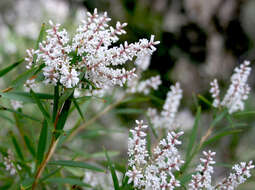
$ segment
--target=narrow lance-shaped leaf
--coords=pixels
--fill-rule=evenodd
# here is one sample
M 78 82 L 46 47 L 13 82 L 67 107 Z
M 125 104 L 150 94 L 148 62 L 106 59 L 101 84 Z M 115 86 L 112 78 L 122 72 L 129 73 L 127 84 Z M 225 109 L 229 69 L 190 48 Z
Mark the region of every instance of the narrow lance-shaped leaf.
M 186 159 L 190 156 L 190 152 L 191 153 L 193 148 L 195 145 L 195 143 L 198 131 L 198 127 L 201 113 L 201 107 L 198 107 L 197 110 L 194 124 L 192 129 L 191 134 L 189 138 L 189 142 L 188 147 L 186 154 Z
M 57 84 L 54 89 L 54 96 L 53 111 L 53 116 L 52 117 L 54 123 L 55 120 L 57 115 L 58 109 L 59 94 L 59 84 Z
M 16 67 L 23 62 L 24 62 L 24 59 L 22 59 L 16 62 L 11 65 L 8 66 L 1 70 L 0 71 L 0 77 L 4 76 L 6 74 Z
M 64 104 L 58 119 L 57 118 L 55 129 L 56 130 L 55 133 L 55 138 L 57 139 L 60 135 L 60 131 L 64 130 L 63 129 L 68 116 L 68 114 L 71 104 L 72 101 L 69 99 L 67 99 Z
M 73 100 L 73 102 L 75 106 L 75 107 L 77 110 L 83 121 L 84 119 L 84 117 L 82 112 L 76 100 Z
M 213 143 L 214 142 L 218 141 L 220 139 L 225 136 L 234 134 L 242 132 L 242 130 L 240 129 L 236 129 L 238 130 L 230 130 L 222 132 L 221 132 L 217 134 L 211 138 L 204 142 L 203 146 L 206 146 Z
M 13 87 L 17 87 L 24 84 L 28 78 L 32 77 L 34 73 L 36 70 L 36 68 L 32 68 L 32 69 L 26 71 L 21 74 L 13 81 L 12 80 L 11 86 Z
M 44 22 L 41 27 L 39 35 L 37 39 L 37 41 L 35 46 L 35 50 L 39 49 L 39 45 L 42 41 L 46 33 L 46 29 L 45 24 Z M 33 62 L 36 63 L 37 58 L 37 54 L 35 54 L 33 58 Z
M 24 102 L 35 103 L 35 101 L 33 97 L 32 98 L 31 93 L 25 92 L 5 92 L 7 93 L 0 92 L 1 97 L 7 98 L 8 99 L 20 101 Z M 38 99 L 53 99 L 53 95 L 50 94 L 38 93 L 36 94 Z
M 17 111 L 13 109 L 4 107 L 0 105 L 0 112 L 2 110 L 3 111 L 7 111 L 18 114 L 19 115 L 34 121 L 38 121 L 36 122 L 40 121 L 40 120 L 31 116 L 25 114 L 19 111 Z
M 35 49 L 38 49 L 39 47 L 40 41 L 41 43 L 46 33 L 46 27 L 44 22 L 41 27 L 41 28 L 36 44 Z
M 47 135 L 48 127 L 47 122 L 45 119 L 43 122 L 42 128 L 40 134 L 37 150 L 37 156 L 36 154 L 37 161 L 38 166 L 42 161 L 44 156 L 45 151 L 47 142 Z
M 211 127 L 213 127 L 223 119 L 224 119 L 227 114 L 228 114 L 228 110 L 226 109 L 224 109 L 224 111 L 216 117 L 213 121 L 211 125 Z
M 38 67 L 34 67 L 28 70 L 21 74 L 13 81 L 12 80 L 11 86 L 14 87 L 18 87 L 22 85 L 26 82 L 26 80 L 34 76 L 40 72 L 45 66 L 45 64 L 42 64 Z
M 56 165 L 70 167 L 74 167 L 83 168 L 99 172 L 104 172 L 104 170 L 96 166 L 83 162 L 78 161 L 66 160 L 57 160 L 59 161 L 54 161 L 47 163 L 50 165 Z
M 114 186 L 114 189 L 116 190 L 120 190 L 119 182 L 116 174 L 115 169 L 106 150 L 105 149 L 105 154 L 107 159 L 108 165 L 110 168 L 111 173 Z
M 119 109 L 115 109 L 114 112 L 117 114 L 140 114 L 144 112 L 145 111 L 141 109 L 131 108 L 117 108 Z
M 198 95 L 198 98 L 206 104 L 211 107 L 212 105 L 212 104 L 208 99 L 201 95 Z
M 38 107 L 42 113 L 45 118 L 45 119 L 49 120 L 50 119 L 50 115 L 49 114 L 46 110 L 42 104 L 40 100 L 37 96 L 36 93 L 35 94 L 31 88 L 30 92 L 36 103 Z
M 24 160 L 24 157 L 20 147 L 18 143 L 16 138 L 15 137 L 13 133 L 11 133 L 11 136 L 12 142 L 14 146 L 16 152 L 18 156 L 21 160 Z
M 24 135 L 24 140 L 29 151 L 34 158 L 36 155 L 35 148 L 34 150 L 33 143 L 32 144 L 31 139 L 26 135 Z
M 73 89 L 69 89 L 65 90 L 65 91 L 59 98 L 58 103 L 58 107 L 61 107 L 62 105 L 68 98 L 71 99 L 71 97 L 74 91 Z

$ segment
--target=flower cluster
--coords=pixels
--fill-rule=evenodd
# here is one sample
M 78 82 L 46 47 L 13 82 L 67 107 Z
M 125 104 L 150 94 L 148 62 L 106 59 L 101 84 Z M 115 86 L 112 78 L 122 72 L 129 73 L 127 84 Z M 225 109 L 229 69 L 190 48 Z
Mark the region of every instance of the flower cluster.
M 12 106 L 14 110 L 18 110 L 18 109 L 23 107 L 23 102 L 15 100 L 11 100 L 11 106 Z
M 9 170 L 10 175 L 14 175 L 19 171 L 17 170 L 21 170 L 21 167 L 17 164 L 14 163 L 14 157 L 10 149 L 8 151 L 8 155 L 3 157 L 3 164 L 5 167 L 8 172 Z
M 44 83 L 56 85 L 58 82 L 67 88 L 77 87 L 81 88 L 89 86 L 91 88 L 91 82 L 95 88 L 103 88 L 107 86 L 119 85 L 121 86 L 127 81 L 135 76 L 135 69 L 127 70 L 119 67 L 135 57 L 142 57 L 145 55 L 151 55 L 156 49 L 154 46 L 160 42 L 154 40 L 154 36 L 151 36 L 151 40 L 143 39 L 139 40 L 138 42 L 129 44 L 126 42 L 118 47 L 112 45 L 119 40 L 118 36 L 126 33 L 123 28 L 128 24 L 117 22 L 115 29 L 107 24 L 111 19 L 108 17 L 106 12 L 101 15 L 97 13 L 97 9 L 95 9 L 93 14 L 88 12 L 85 20 L 79 25 L 73 38 L 71 40 L 66 30 L 61 28 L 60 24 L 54 24 L 51 20 L 49 23 L 51 28 L 46 31 L 47 35 L 46 40 L 39 44 L 39 49 L 35 50 L 31 49 L 27 50 L 28 57 L 26 59 L 28 68 L 39 65 L 41 59 L 45 65 L 43 69 Z M 35 62 L 33 61 L 37 58 Z
M 145 80 L 140 80 L 141 78 L 142 72 L 146 70 L 149 67 L 150 63 L 151 55 L 142 55 L 144 56 L 137 57 L 136 61 L 135 59 L 135 64 L 137 68 L 137 72 L 136 73 L 137 77 L 135 79 L 128 81 L 128 87 L 127 92 L 130 93 L 142 93 L 146 95 L 149 94 L 151 88 L 152 89 L 157 90 L 159 86 L 161 83 L 160 77 L 159 75 L 151 77 Z
M 126 174 L 129 178 L 129 183 L 133 182 L 135 188 L 156 189 L 154 190 L 167 189 L 172 189 L 180 186 L 180 182 L 175 179 L 173 172 L 180 169 L 180 167 L 183 162 L 176 147 L 182 143 L 177 139 L 184 133 L 182 132 L 177 133 L 173 132 L 169 132 L 166 138 L 161 140 L 158 145 L 153 151 L 153 155 L 149 156 L 146 145 L 146 139 L 145 141 L 146 133 L 140 130 L 148 127 L 143 125 L 143 121 L 137 121 L 137 125 L 134 130 L 130 130 L 131 134 L 128 143 L 129 166 L 130 168 Z
M 231 76 L 231 83 L 223 100 L 221 101 L 219 96 L 220 92 L 217 80 L 215 78 L 211 83 L 211 87 L 210 91 L 214 99 L 213 102 L 213 106 L 215 107 L 224 106 L 228 108 L 230 113 L 236 112 L 236 111 L 245 109 L 244 108 L 244 103 L 243 101 L 247 99 L 250 91 L 250 87 L 247 83 L 248 77 L 251 71 L 250 62 L 248 61 L 243 61 L 245 62 L 239 66 L 241 67 L 236 67 L 234 71 L 236 72 Z
M 234 165 L 232 169 L 234 170 L 234 173 L 230 173 L 229 177 L 224 179 L 224 180 L 217 185 L 216 184 L 215 189 L 224 190 L 232 190 L 236 188 L 239 185 L 243 183 L 249 178 L 251 177 L 250 170 L 254 168 L 255 167 L 252 163 L 252 161 L 251 161 L 248 163 L 242 162 L 239 164 Z
M 181 157 L 177 147 L 182 142 L 178 140 L 181 135 L 183 135 L 183 131 L 177 133 L 172 131 L 168 133 L 166 138 L 163 138 L 149 156 L 146 144 L 146 133 L 141 130 L 148 127 L 147 125 L 143 125 L 143 121 L 136 121 L 137 125 L 135 128 L 130 130 L 131 135 L 130 135 L 128 143 L 128 150 L 129 160 L 128 162 L 129 168 L 125 175 L 129 177 L 128 183 L 133 183 L 133 186 L 137 189 L 153 190 L 168 189 L 175 189 L 181 186 L 180 182 L 176 179 L 174 171 L 179 171 L 181 166 L 184 162 Z M 192 175 L 192 179 L 188 185 L 190 190 L 199 190 L 203 189 L 210 190 L 234 190 L 239 185 L 245 182 L 247 178 L 251 177 L 250 170 L 254 168 L 251 160 L 249 163 L 242 162 L 233 166 L 234 172 L 229 175 L 229 177 L 224 179 L 216 185 L 212 185 L 212 175 L 214 171 L 213 165 L 216 163 L 213 158 L 217 154 L 209 150 L 203 152 L 204 157 L 199 159 L 201 163 L 196 167 L 196 174 Z
M 201 164 L 198 165 L 196 170 L 197 172 L 197 174 L 192 176 L 191 182 L 189 184 L 189 189 L 192 190 L 202 189 L 204 188 L 208 189 L 212 189 L 211 182 L 211 174 L 213 174 L 213 169 L 212 165 L 215 164 L 215 160 L 214 162 L 213 157 L 217 153 L 209 151 L 208 152 L 204 151 L 203 153 L 205 157 L 206 158 L 200 158 Z
M 170 91 L 168 92 L 166 100 L 164 104 L 163 109 L 160 114 L 160 116 L 157 112 L 156 109 L 150 108 L 148 110 L 148 115 L 151 120 L 151 121 L 155 128 L 163 128 L 167 129 L 172 128 L 175 121 L 176 114 L 178 110 L 182 96 L 182 90 L 179 83 L 175 83 L 177 84 L 171 86 L 170 89 Z

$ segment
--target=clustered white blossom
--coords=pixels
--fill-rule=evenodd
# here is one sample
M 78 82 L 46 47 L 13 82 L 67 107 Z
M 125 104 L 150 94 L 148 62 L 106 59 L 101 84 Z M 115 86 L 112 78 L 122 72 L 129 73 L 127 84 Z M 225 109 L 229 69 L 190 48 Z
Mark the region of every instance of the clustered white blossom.
M 213 157 L 217 153 L 209 151 L 208 152 L 204 151 L 203 153 L 205 157 L 206 158 L 200 158 L 201 164 L 198 165 L 196 169 L 197 173 L 196 175 L 192 175 L 192 178 L 190 183 L 189 184 L 189 190 L 196 190 L 205 188 L 208 189 L 212 189 L 211 180 L 211 175 L 214 173 L 212 165 L 216 163 L 213 159 Z
M 175 83 L 177 84 L 173 85 L 170 87 L 170 91 L 167 93 L 167 97 L 165 102 L 163 106 L 163 110 L 161 111 L 160 115 L 158 114 L 156 109 L 150 108 L 149 108 L 147 113 L 151 121 L 155 128 L 163 128 L 167 129 L 172 128 L 175 121 L 176 114 L 178 110 L 182 96 L 182 90 L 179 83 Z
M 154 41 L 154 35 L 151 36 L 150 40 L 144 39 L 140 39 L 138 42 L 129 44 L 126 42 L 118 47 L 112 45 L 119 40 L 118 36 L 126 33 L 123 28 L 128 24 L 117 22 L 115 29 L 107 24 L 111 19 L 108 17 L 106 12 L 101 15 L 97 13 L 97 9 L 95 9 L 93 14 L 88 12 L 85 20 L 79 25 L 73 38 L 70 38 L 66 30 L 61 28 L 60 24 L 54 24 L 51 20 L 49 23 L 51 28 L 46 31 L 47 35 L 46 40 L 39 44 L 39 49 L 35 50 L 31 49 L 27 50 L 28 56 L 25 60 L 28 62 L 27 69 L 40 64 L 41 59 L 45 65 L 43 69 L 44 83 L 56 85 L 58 82 L 67 88 L 71 88 L 76 87 L 80 88 L 88 86 L 91 82 L 96 88 L 104 88 L 108 86 L 118 85 L 122 86 L 127 81 L 135 77 L 135 69 L 127 70 L 123 68 L 118 68 L 129 60 L 133 60 L 134 57 L 142 57 L 145 55 L 150 55 L 157 49 L 153 46 L 158 45 L 159 41 Z M 33 62 L 36 55 L 37 57 L 35 63 Z
M 251 177 L 250 170 L 254 168 L 252 161 L 251 161 L 248 163 L 242 162 L 239 164 L 234 165 L 232 168 L 234 171 L 234 173 L 230 173 L 229 177 L 224 179 L 224 180 L 217 185 L 216 184 L 215 189 L 220 190 L 233 190 L 239 185 L 243 183 L 249 178 Z
M 15 100 L 11 100 L 11 106 L 12 106 L 14 110 L 18 110 L 18 109 L 23 107 L 23 102 Z
M 252 161 L 247 162 L 249 163 L 242 162 L 239 164 L 234 165 L 232 168 L 234 171 L 234 173 L 230 173 L 229 177 L 226 178 L 216 185 L 212 185 L 211 175 L 214 173 L 212 165 L 216 163 L 213 159 L 216 153 L 210 151 L 206 152 L 204 151 L 203 153 L 205 157 L 200 159 L 201 163 L 197 167 L 197 169 L 196 169 L 198 173 L 196 175 L 192 175 L 192 179 L 190 183 L 189 184 L 189 190 L 196 190 L 206 188 L 204 189 L 211 190 L 233 190 L 241 184 L 245 182 L 247 179 L 251 177 L 250 170 L 254 168 Z
M 152 89 L 157 90 L 159 85 L 161 84 L 160 76 L 158 74 L 157 76 L 151 77 L 147 79 L 142 81 L 134 80 L 130 81 L 128 85 L 129 85 L 127 91 L 127 92 L 134 93 L 142 93 L 146 95 L 149 94 L 151 88 Z
M 182 143 L 177 139 L 184 133 L 182 132 L 177 133 L 173 132 L 169 132 L 166 138 L 161 140 L 158 145 L 153 151 L 153 155 L 149 156 L 146 145 L 146 133 L 141 130 L 147 128 L 147 125 L 143 125 L 143 121 L 136 121 L 137 125 L 134 130 L 130 130 L 131 134 L 128 143 L 129 166 L 130 168 L 126 174 L 129 178 L 128 184 L 129 183 L 133 182 L 135 188 L 156 189 L 154 190 L 167 189 L 172 189 L 180 186 L 180 182 L 175 179 L 173 172 L 180 169 L 180 165 L 184 162 L 180 158 L 179 152 L 176 146 Z
M 19 171 L 17 170 L 21 170 L 21 166 L 20 168 L 19 164 L 14 164 L 14 157 L 10 149 L 8 150 L 8 154 L 7 156 L 3 156 L 3 161 L 4 159 L 3 163 L 7 171 L 9 171 L 10 175 L 14 175 Z
M 166 138 L 162 139 L 153 151 L 151 155 L 148 154 L 146 143 L 146 133 L 141 131 L 149 126 L 143 125 L 143 121 L 136 121 L 137 125 L 135 128 L 130 130 L 131 134 L 128 141 L 128 153 L 129 159 L 128 164 L 129 168 L 125 175 L 129 177 L 128 184 L 133 183 L 133 185 L 136 189 L 155 190 L 167 189 L 173 190 L 181 186 L 180 182 L 176 179 L 174 171 L 179 171 L 181 166 L 184 162 L 181 158 L 180 154 L 176 146 L 182 143 L 178 140 L 181 135 L 183 135 L 183 132 L 169 132 Z M 212 175 L 214 172 L 213 165 L 216 163 L 213 158 L 216 153 L 209 150 L 210 151 L 203 151 L 204 158 L 200 158 L 200 163 L 196 169 L 196 174 L 192 175 L 192 179 L 188 185 L 188 190 L 200 190 L 204 189 L 209 190 L 234 190 L 239 185 L 245 182 L 247 178 L 251 177 L 250 170 L 254 168 L 251 160 L 249 163 L 242 162 L 233 166 L 234 172 L 229 175 L 229 177 L 224 179 L 216 185 L 212 185 Z
M 30 91 L 30 89 L 36 90 L 38 87 L 38 85 L 37 85 L 34 77 L 32 77 L 27 80 L 26 81 L 24 85 L 24 89 L 26 92 Z
M 211 87 L 210 91 L 212 95 L 213 99 L 213 106 L 216 107 L 224 106 L 228 108 L 230 114 L 231 113 L 236 112 L 236 111 L 245 109 L 244 108 L 244 100 L 246 100 L 250 91 L 250 87 L 247 83 L 248 78 L 251 71 L 250 62 L 248 61 L 244 61 L 244 63 L 234 69 L 235 73 L 231 76 L 231 83 L 229 87 L 225 96 L 221 102 L 219 94 L 220 94 L 219 86 L 216 78 L 211 83 Z
M 162 83 L 159 75 L 151 77 L 145 80 L 141 80 L 140 81 L 142 72 L 146 70 L 149 66 L 150 65 L 151 55 L 149 55 L 145 54 L 145 55 L 138 57 L 137 58 L 135 61 L 135 65 L 137 66 L 137 70 L 136 74 L 137 76 L 135 79 L 128 81 L 128 87 L 127 92 L 130 93 L 142 93 L 146 95 L 149 94 L 149 93 L 151 89 L 156 90 L 158 90 L 159 85 Z

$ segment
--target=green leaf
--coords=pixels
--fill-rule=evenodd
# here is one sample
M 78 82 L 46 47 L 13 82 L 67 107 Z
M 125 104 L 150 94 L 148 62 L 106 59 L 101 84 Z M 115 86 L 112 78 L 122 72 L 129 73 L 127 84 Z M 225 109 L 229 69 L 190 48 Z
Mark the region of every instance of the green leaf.
M 255 111 L 241 111 L 243 112 L 239 112 L 233 113 L 233 116 L 237 117 L 242 116 L 246 116 L 255 115 Z
M 21 149 L 18 142 L 17 141 L 13 133 L 11 133 L 11 136 L 12 142 L 14 146 L 16 152 L 19 158 L 24 161 L 24 157 L 22 153 Z
M 54 88 L 54 96 L 53 111 L 53 117 L 52 115 L 53 123 L 56 119 L 57 113 L 58 112 L 58 108 L 59 94 L 59 84 L 57 84 Z
M 224 119 L 224 117 L 228 114 L 228 110 L 226 109 L 214 119 L 211 125 L 211 127 L 213 127 L 219 122 L 223 119 Z
M 38 107 L 45 118 L 45 119 L 49 120 L 50 119 L 50 115 L 49 114 L 44 107 L 41 102 L 39 98 L 38 98 L 36 93 L 34 93 L 32 89 L 30 91 L 31 95 L 35 101 Z
M 0 113 L 0 117 L 6 120 L 11 124 L 13 125 L 15 122 L 11 119 L 5 115 Z
M 188 147 L 186 153 L 186 160 L 190 155 L 191 154 L 193 147 L 194 149 L 196 138 L 197 138 L 198 128 L 200 118 L 201 114 L 201 107 L 198 107 L 197 110 L 194 124 L 192 129 L 191 134 L 189 137 L 189 142 Z
M 27 147 L 32 156 L 35 157 L 36 155 L 35 150 L 33 146 L 33 144 L 30 139 L 30 137 L 29 139 L 27 135 L 24 135 L 24 139 Z
M 11 86 L 16 87 L 20 86 L 24 84 L 28 78 L 32 77 L 34 73 L 36 70 L 36 68 L 32 68 L 28 70 L 21 74 L 13 81 L 12 80 Z
M 71 102 L 72 95 L 73 94 L 71 94 L 68 99 L 64 102 L 64 104 L 62 108 L 62 110 L 57 121 L 57 123 L 55 127 L 55 138 L 57 139 L 60 135 L 61 133 L 59 132 L 63 131 L 64 126 L 68 116 L 69 110 L 71 106 L 72 100 Z
M 130 97 L 132 98 L 127 98 L 122 101 L 121 104 L 128 103 L 137 103 L 149 101 L 151 99 L 148 97 Z
M 40 120 L 31 116 L 24 114 L 23 113 L 10 108 L 7 108 L 0 105 L 0 111 L 3 110 L 3 111 L 7 111 L 18 114 L 19 115 L 34 121 L 38 121 L 36 122 L 40 121 Z
M 73 100 L 73 102 L 78 112 L 82 119 L 82 120 L 86 120 L 85 119 L 81 110 L 76 100 Z
M 144 110 L 140 109 L 130 108 L 119 108 L 117 109 L 116 109 L 113 111 L 117 114 L 140 114 L 144 113 Z
M 30 188 L 34 180 L 34 178 L 26 178 L 26 179 L 22 181 L 20 185 L 21 189 L 22 190 L 26 190 Z
M 45 23 L 43 23 L 40 30 L 39 36 L 38 36 L 35 48 L 36 49 L 40 48 L 39 47 L 40 42 L 42 42 L 44 37 L 46 33 L 46 28 Z
M 93 97 L 91 96 L 81 96 L 83 97 L 74 98 L 77 100 L 85 100 L 86 101 L 91 99 Z
M 54 161 L 47 163 L 50 165 L 56 165 L 70 167 L 74 167 L 83 168 L 99 172 L 103 172 L 105 171 L 100 168 L 96 166 L 83 162 L 68 160 L 57 160 L 59 161 Z
M 45 149 L 46 151 L 47 137 L 48 125 L 46 120 L 44 120 L 43 123 L 42 128 L 40 134 L 37 150 L 37 156 L 36 154 L 37 161 L 37 165 L 39 165 L 42 161 L 44 157 Z
M 5 92 L 7 93 L 0 92 L 1 97 L 7 98 L 8 99 L 20 101 L 24 102 L 35 103 L 35 100 L 33 98 L 30 93 L 26 92 Z M 38 93 L 36 94 L 38 99 L 53 99 L 53 95 L 41 93 Z
M 69 98 L 71 98 L 72 95 L 74 91 L 74 89 L 68 89 L 64 91 L 66 92 L 62 93 L 64 94 L 60 96 L 58 106 L 61 107 L 64 102 Z
M 9 66 L 8 66 L 5 68 L 1 70 L 0 71 L 0 77 L 4 76 L 6 74 L 16 67 L 17 66 L 23 62 L 24 62 L 24 59 L 22 59 L 18 61 Z
M 116 190 L 120 190 L 119 182 L 116 174 L 115 169 L 106 150 L 105 149 L 105 154 L 107 159 L 107 163 L 110 168 L 111 173 L 114 186 L 114 189 Z
M 208 99 L 207 99 L 203 96 L 202 95 L 198 95 L 198 98 L 206 104 L 210 106 L 211 108 L 212 104 Z
M 86 187 L 91 187 L 91 185 L 85 183 L 78 179 L 72 178 L 50 178 L 45 181 L 49 183 L 60 184 L 65 184 L 76 185 Z
M 13 87 L 17 87 L 21 86 L 25 83 L 27 79 L 32 78 L 30 77 L 34 76 L 42 70 L 45 66 L 45 64 L 41 64 L 41 65 L 38 66 L 40 67 L 34 67 L 26 71 L 20 75 L 13 81 L 12 80 L 11 86 Z
M 232 135 L 233 134 L 242 132 L 244 130 L 238 129 L 240 130 L 231 130 L 222 132 L 217 134 L 211 138 L 204 142 L 203 146 L 206 146 L 213 143 L 213 142 L 217 141 L 223 137 L 228 135 Z

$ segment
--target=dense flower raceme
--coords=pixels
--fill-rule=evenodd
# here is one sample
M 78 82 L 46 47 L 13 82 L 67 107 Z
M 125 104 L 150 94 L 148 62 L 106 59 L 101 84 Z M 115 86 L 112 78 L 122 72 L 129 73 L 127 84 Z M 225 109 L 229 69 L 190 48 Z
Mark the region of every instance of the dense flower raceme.
M 167 97 L 165 102 L 163 106 L 163 110 L 161 111 L 160 115 L 158 114 L 156 109 L 150 108 L 149 108 L 147 113 L 151 121 L 155 128 L 163 128 L 168 129 L 173 128 L 174 123 L 175 125 L 175 120 L 176 114 L 178 110 L 182 96 L 182 90 L 179 83 L 175 83 L 177 84 L 171 86 L 170 89 L 171 90 L 167 93 Z
M 247 83 L 248 78 L 251 71 L 250 62 L 248 61 L 244 61 L 244 63 L 240 65 L 241 66 L 235 68 L 235 72 L 231 77 L 231 83 L 227 92 L 225 96 L 221 102 L 220 97 L 220 91 L 217 79 L 214 79 L 211 83 L 211 87 L 210 91 L 214 100 L 213 101 L 213 106 L 216 107 L 224 106 L 228 108 L 230 114 L 231 113 L 236 112 L 236 111 L 245 109 L 244 108 L 244 100 L 246 100 L 250 91 L 250 87 Z
M 172 131 L 168 133 L 166 138 L 162 139 L 153 151 L 151 156 L 148 154 L 146 138 L 146 134 L 144 131 L 148 126 L 143 124 L 143 121 L 136 121 L 137 125 L 135 128 L 130 130 L 130 135 L 128 143 L 128 150 L 129 162 L 128 160 L 129 170 L 125 173 L 129 178 L 128 183 L 133 183 L 133 186 L 137 189 L 153 190 L 168 189 L 172 190 L 180 186 L 180 182 L 175 178 L 174 171 L 180 170 L 180 166 L 184 163 L 178 150 L 177 145 L 181 144 L 179 138 L 184 132 L 179 132 L 177 133 Z M 188 188 L 190 190 L 200 190 L 204 189 L 211 190 L 233 190 L 239 185 L 243 183 L 251 176 L 250 171 L 254 166 L 251 160 L 249 163 L 241 162 L 240 164 L 236 164 L 233 168 L 234 172 L 229 175 L 229 177 L 224 179 L 216 185 L 212 185 L 212 174 L 214 173 L 213 166 L 216 163 L 213 159 L 216 153 L 209 150 L 203 152 L 204 158 L 200 158 L 201 164 L 197 165 L 196 171 L 197 173 L 193 175 Z
M 117 22 L 117 23 L 115 28 L 108 26 L 108 22 L 111 20 L 106 13 L 99 15 L 96 8 L 93 14 L 88 12 L 85 20 L 83 20 L 81 25 L 79 25 L 73 38 L 70 38 L 66 30 L 61 28 L 60 24 L 55 24 L 50 20 L 50 29 L 46 30 L 47 34 L 46 40 L 39 44 L 39 50 L 27 50 L 28 55 L 26 59 L 28 63 L 26 68 L 31 68 L 40 64 L 39 60 L 41 60 L 45 63 L 45 67 L 43 69 L 44 83 L 56 85 L 58 83 L 62 84 L 64 87 L 69 88 L 77 87 L 81 88 L 87 85 L 89 80 L 97 88 L 103 88 L 109 86 L 118 85 L 122 86 L 128 80 L 136 76 L 135 69 L 127 70 L 119 67 L 135 57 L 143 57 L 146 55 L 150 55 L 157 49 L 153 46 L 158 45 L 159 41 L 154 41 L 154 36 L 151 36 L 151 40 L 143 39 L 139 40 L 138 42 L 129 44 L 126 42 L 118 47 L 112 45 L 119 40 L 118 36 L 126 33 L 123 28 L 128 24 Z M 33 62 L 35 57 L 37 56 L 36 65 Z

